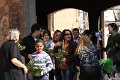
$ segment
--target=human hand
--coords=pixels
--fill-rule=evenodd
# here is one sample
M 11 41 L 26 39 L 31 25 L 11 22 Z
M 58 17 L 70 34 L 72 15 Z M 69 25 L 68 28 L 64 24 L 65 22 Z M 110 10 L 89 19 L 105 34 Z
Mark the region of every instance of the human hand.
M 76 66 L 76 73 L 80 72 L 80 67 L 78 66 Z
M 28 54 L 28 58 L 31 59 L 32 59 L 32 54 Z
M 28 70 L 26 66 L 23 67 L 25 75 L 28 73 Z
M 65 63 L 66 62 L 66 58 L 63 58 L 62 61 L 63 62 Z

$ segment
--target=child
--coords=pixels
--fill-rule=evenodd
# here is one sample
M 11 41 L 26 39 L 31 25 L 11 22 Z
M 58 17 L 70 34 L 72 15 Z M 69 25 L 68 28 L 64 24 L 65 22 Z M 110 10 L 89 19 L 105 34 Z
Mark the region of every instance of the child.
M 36 52 L 35 51 L 32 55 L 32 57 L 35 57 L 33 58 L 35 62 L 34 65 L 38 65 L 42 70 L 40 74 L 36 74 L 33 76 L 33 80 L 49 80 L 49 70 L 50 72 L 53 68 L 53 64 L 51 59 L 49 55 L 44 51 L 43 52 L 44 44 L 42 40 L 38 40 L 35 42 L 35 46 Z

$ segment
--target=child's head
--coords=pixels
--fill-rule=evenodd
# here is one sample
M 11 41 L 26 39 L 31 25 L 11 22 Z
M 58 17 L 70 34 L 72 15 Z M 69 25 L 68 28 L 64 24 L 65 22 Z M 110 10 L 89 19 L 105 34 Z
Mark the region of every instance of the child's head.
M 35 48 L 37 52 L 39 52 L 43 51 L 44 46 L 44 42 L 43 41 L 39 39 L 39 41 L 38 39 L 35 43 Z

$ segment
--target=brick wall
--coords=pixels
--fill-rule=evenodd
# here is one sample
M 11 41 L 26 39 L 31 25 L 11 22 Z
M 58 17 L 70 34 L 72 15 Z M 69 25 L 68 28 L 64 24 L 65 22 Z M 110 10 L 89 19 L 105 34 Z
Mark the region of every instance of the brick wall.
M 25 32 L 24 27 L 24 11 L 23 0 L 0 0 L 0 45 L 7 40 L 5 39 L 7 31 L 12 28 L 18 28 L 20 31 L 21 34 L 20 37 L 21 40 L 24 34 L 24 30 Z

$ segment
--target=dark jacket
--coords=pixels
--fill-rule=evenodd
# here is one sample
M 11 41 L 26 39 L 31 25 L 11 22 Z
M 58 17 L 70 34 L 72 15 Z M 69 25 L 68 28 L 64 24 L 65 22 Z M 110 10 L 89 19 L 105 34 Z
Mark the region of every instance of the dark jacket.
M 120 61 L 120 34 L 116 32 L 113 32 L 108 38 L 108 43 L 107 44 L 106 51 L 108 58 L 112 58 L 114 63 L 114 64 L 118 64 Z
M 22 71 L 22 68 L 16 66 L 10 61 L 14 58 L 18 58 L 17 59 L 22 62 L 21 55 L 20 55 L 18 47 L 14 40 L 10 40 L 8 41 L 7 41 L 1 46 L 0 51 L 0 80 L 24 80 L 24 75 Z
M 31 53 L 35 52 L 35 42 L 34 38 L 30 35 L 29 35 L 25 37 L 24 37 L 22 41 L 21 40 L 21 45 L 25 46 L 25 49 L 21 51 L 21 53 L 25 58 L 25 63 L 28 63 L 29 62 L 28 55 L 29 54 L 33 54 Z
M 69 47 L 67 51 L 68 51 L 68 55 L 66 57 L 68 66 L 69 64 L 71 68 L 71 66 L 72 63 L 76 63 L 75 62 L 75 56 L 76 58 L 75 53 L 75 52 L 77 45 L 77 43 L 73 41 L 71 41 Z M 57 47 L 54 47 L 54 48 L 53 52 L 56 53 L 59 51 L 57 50 L 61 48 L 61 46 Z M 74 64 L 74 68 L 75 66 L 75 64 Z M 56 64 L 57 66 L 57 61 Z

